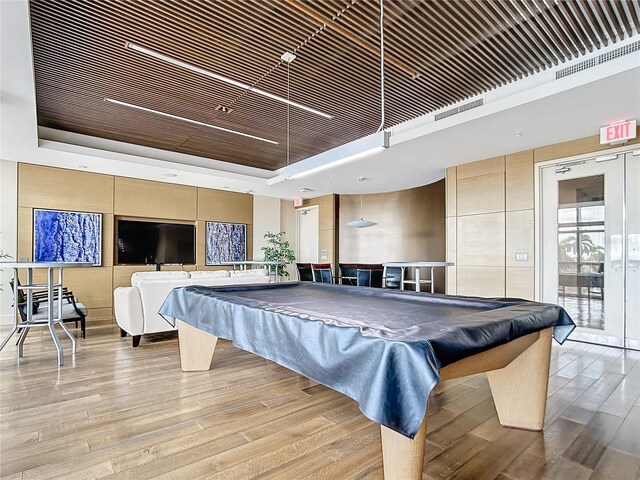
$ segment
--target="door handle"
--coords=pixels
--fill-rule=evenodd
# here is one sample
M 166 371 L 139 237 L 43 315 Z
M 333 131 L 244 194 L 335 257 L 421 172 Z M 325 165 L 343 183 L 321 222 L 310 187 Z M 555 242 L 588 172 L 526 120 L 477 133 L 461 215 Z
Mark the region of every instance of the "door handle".
M 610 235 L 610 256 L 611 266 L 614 271 L 619 271 L 622 267 L 622 263 L 623 257 L 622 253 L 623 241 L 621 235 Z
M 640 234 L 629 234 L 627 238 L 628 254 L 628 268 L 632 269 L 635 273 L 640 267 Z

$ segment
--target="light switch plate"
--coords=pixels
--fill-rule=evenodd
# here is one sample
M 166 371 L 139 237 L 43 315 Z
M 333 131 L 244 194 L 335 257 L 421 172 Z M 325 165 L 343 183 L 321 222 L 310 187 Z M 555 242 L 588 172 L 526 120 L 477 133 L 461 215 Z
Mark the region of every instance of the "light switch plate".
M 522 261 L 524 262 L 529 261 L 529 253 L 527 252 L 516 252 L 515 255 L 515 261 Z

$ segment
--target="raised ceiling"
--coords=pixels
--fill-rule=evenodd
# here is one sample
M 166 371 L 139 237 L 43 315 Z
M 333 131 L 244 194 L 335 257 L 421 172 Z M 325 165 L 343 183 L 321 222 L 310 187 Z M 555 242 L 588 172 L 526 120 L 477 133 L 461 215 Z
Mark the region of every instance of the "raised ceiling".
M 298 56 L 290 66 L 290 99 L 334 116 L 328 119 L 291 107 L 289 148 L 291 163 L 375 132 L 380 123 L 379 52 L 379 1 L 225 1 L 143 2 L 38 0 L 30 2 L 36 89 L 38 125 L 271 170 L 283 167 L 287 161 L 287 105 L 124 48 L 128 41 L 179 60 L 287 98 L 287 65 L 279 57 L 288 50 Z M 385 1 L 385 127 L 389 127 L 497 87 L 633 35 L 640 30 L 640 4 L 638 0 L 586 1 L 389 1 Z M 106 98 L 277 141 L 275 145 L 108 102 Z M 220 104 L 234 109 L 229 114 L 215 110 Z

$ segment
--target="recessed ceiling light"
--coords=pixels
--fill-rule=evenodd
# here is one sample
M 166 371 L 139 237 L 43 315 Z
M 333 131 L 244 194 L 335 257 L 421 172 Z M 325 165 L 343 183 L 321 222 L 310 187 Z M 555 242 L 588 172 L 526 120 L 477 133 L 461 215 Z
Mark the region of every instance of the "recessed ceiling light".
M 173 173 L 163 173 L 160 175 L 166 178 L 173 178 L 177 177 L 177 174 Z
M 130 108 L 136 109 L 170 118 L 187 122 L 218 130 L 254 139 L 273 144 L 278 145 L 279 142 L 248 134 L 241 132 L 217 126 L 166 113 L 140 106 L 104 97 L 104 100 L 111 103 Z
M 86 165 L 78 165 L 77 168 L 82 169 L 86 169 L 89 167 Z
M 249 189 L 244 191 L 246 192 L 244 193 L 248 194 L 252 194 L 253 192 L 254 191 Z
M 272 99 L 329 119 L 333 119 L 333 116 L 279 96 L 229 78 L 163 54 L 147 48 L 127 41 L 124 46 L 128 49 L 133 50 L 179 67 L 223 82 L 237 87 Z
M 228 189 L 231 187 L 227 186 L 223 186 L 220 188 L 224 189 Z
M 219 105 L 214 109 L 217 111 L 219 111 L 223 113 L 229 113 L 233 112 L 234 109 L 231 108 L 223 105 Z
M 305 187 L 302 188 L 301 187 L 299 191 L 303 193 L 308 192 L 314 191 L 312 189 Z
M 520 132 L 515 132 L 515 137 L 517 137 L 517 138 L 522 136 L 522 133 Z

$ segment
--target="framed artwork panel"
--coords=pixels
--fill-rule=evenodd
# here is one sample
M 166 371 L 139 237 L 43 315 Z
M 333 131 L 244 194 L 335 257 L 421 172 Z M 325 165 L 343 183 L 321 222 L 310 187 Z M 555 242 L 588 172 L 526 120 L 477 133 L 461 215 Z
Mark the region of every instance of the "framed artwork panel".
M 216 265 L 223 262 L 246 261 L 246 246 L 247 224 L 206 221 L 205 254 L 205 265 Z
M 102 266 L 102 213 L 96 213 L 54 210 L 35 208 L 33 212 L 33 262 L 91 262 L 95 266 Z

